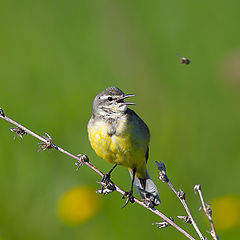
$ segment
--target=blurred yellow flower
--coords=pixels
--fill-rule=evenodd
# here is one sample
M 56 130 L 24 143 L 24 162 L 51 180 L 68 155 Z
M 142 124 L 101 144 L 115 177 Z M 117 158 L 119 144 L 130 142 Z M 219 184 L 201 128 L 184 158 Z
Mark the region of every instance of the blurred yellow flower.
M 93 217 L 98 211 L 100 206 L 100 200 L 92 187 L 88 186 L 79 186 L 77 187 L 72 189 L 63 195 L 60 200 L 58 209 L 61 219 L 65 222 L 71 225 L 78 225 L 83 223 L 87 221 Z
M 213 220 L 217 231 L 218 230 L 226 230 L 240 225 L 240 197 L 238 196 L 224 196 L 216 199 L 212 201 L 212 205 L 211 206 L 213 213 Z

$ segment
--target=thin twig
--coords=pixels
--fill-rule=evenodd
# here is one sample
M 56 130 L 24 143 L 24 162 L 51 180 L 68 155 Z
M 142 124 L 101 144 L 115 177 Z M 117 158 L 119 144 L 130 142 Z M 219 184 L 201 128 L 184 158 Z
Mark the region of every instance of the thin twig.
M 11 123 L 19 128 L 23 130 L 27 133 L 38 139 L 43 142 L 47 143 L 47 140 L 38 135 L 31 131 L 26 128 L 20 124 L 9 118 L 5 115 L 2 108 L 0 108 L 0 117 L 5 120 Z
M 212 218 L 212 211 L 210 205 L 208 204 L 204 201 L 201 189 L 201 185 L 199 184 L 198 184 L 194 186 L 194 189 L 195 193 L 198 192 L 202 205 L 204 211 L 209 221 L 211 226 L 211 230 L 210 233 L 212 237 L 214 240 L 218 240 L 219 238 L 216 232 Z
M 73 154 L 59 147 L 54 144 L 52 138 L 47 134 L 46 133 L 47 137 L 42 137 L 36 134 L 28 129 L 22 125 L 11 119 L 6 116 L 3 111 L 1 107 L 0 110 L 0 118 L 1 118 L 11 123 L 19 128 L 23 130 L 30 135 L 31 135 L 36 138 L 43 142 L 41 149 L 42 150 L 53 148 L 77 160 L 77 165 L 81 165 L 85 164 L 101 176 L 103 177 L 104 175 L 98 168 L 91 163 L 86 155 L 80 155 L 80 157 Z M 180 232 L 185 235 L 188 239 L 195 240 L 192 236 L 175 223 L 161 212 L 154 208 L 152 208 L 140 200 L 134 197 L 134 201 L 138 204 L 157 215 L 170 225 L 177 229 Z M 117 192 L 121 193 L 122 195 L 126 194 L 126 191 L 122 190 L 121 188 L 114 184 Z
M 185 200 L 185 193 L 181 190 L 178 192 L 171 182 L 166 173 L 166 168 L 164 164 L 165 163 L 159 162 L 159 163 L 156 161 L 157 166 L 160 171 L 160 177 L 159 177 L 162 182 L 166 182 L 172 190 L 176 195 L 181 202 L 186 211 L 191 222 L 191 223 L 199 236 L 201 240 L 205 240 L 205 239 L 198 227 L 189 209 Z

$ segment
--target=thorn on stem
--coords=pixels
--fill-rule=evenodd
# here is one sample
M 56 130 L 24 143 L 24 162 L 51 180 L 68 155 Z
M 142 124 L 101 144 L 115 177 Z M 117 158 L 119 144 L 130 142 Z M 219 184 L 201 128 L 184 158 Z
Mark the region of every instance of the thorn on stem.
M 178 196 L 180 200 L 185 200 L 185 193 L 180 189 L 178 193 Z
M 21 128 L 19 127 L 15 127 L 17 128 L 10 128 L 11 131 L 16 133 L 21 139 L 23 139 L 23 135 L 26 134 L 27 134 L 27 132 Z M 15 140 L 15 136 L 14 134 L 14 138 Z
M 0 106 L 0 115 L 3 117 L 5 117 L 5 115 L 2 108 Z
M 213 239 L 215 239 L 215 235 L 213 230 L 209 231 L 210 230 L 205 231 L 211 235 Z M 217 240 L 219 240 L 219 236 L 217 235 L 216 234 Z
M 46 136 L 43 135 L 43 138 L 48 142 L 43 142 L 38 144 L 41 146 L 39 150 L 37 151 L 45 151 L 47 148 L 48 150 L 54 148 L 54 149 L 58 149 L 58 148 L 57 146 L 53 144 L 53 140 L 49 134 L 45 133 Z
M 180 219 L 181 219 L 186 223 L 192 224 L 192 221 L 190 217 L 188 216 L 176 216 Z
M 161 228 L 165 228 L 171 225 L 167 222 L 165 221 L 157 223 L 155 223 L 151 224 L 153 225 L 157 225 L 157 227 L 161 229 Z M 175 220 L 171 217 L 168 218 L 172 221 L 173 221 Z
M 211 218 L 212 216 L 212 210 L 210 206 L 211 205 L 206 203 L 206 214 L 209 215 L 207 216 Z
M 80 167 L 84 165 L 85 162 L 89 162 L 89 160 L 88 156 L 84 154 L 85 155 L 81 154 L 76 155 L 80 158 L 79 159 L 75 164 L 77 167 L 76 171 L 77 169 L 78 171 Z

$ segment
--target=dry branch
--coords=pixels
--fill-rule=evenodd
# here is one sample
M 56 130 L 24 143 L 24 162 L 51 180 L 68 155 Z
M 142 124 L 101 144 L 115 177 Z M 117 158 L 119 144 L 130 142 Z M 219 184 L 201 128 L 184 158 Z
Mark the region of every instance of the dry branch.
M 159 163 L 156 161 L 157 166 L 160 171 L 160 177 L 159 177 L 162 182 L 166 182 L 172 190 L 176 195 L 181 202 L 186 211 L 188 215 L 188 216 L 184 218 L 184 221 L 192 224 L 194 228 L 199 236 L 201 240 L 203 240 L 205 239 L 198 227 L 189 209 L 185 200 L 185 193 L 180 189 L 178 192 L 171 182 L 166 173 L 166 168 L 164 164 L 164 163 L 161 162 Z M 182 217 L 181 215 L 180 217 Z
M 209 232 L 214 240 L 219 240 L 219 238 L 216 232 L 212 218 L 212 211 L 210 205 L 208 204 L 204 201 L 201 189 L 201 185 L 199 184 L 198 184 L 194 186 L 195 195 L 198 192 L 202 205 L 202 207 L 210 223 L 211 227 L 211 231 Z
M 6 116 L 0 107 L 0 117 L 10 123 L 17 127 L 10 130 L 14 132 L 23 139 L 23 135 L 28 134 L 33 136 L 41 141 L 39 150 L 43 151 L 47 149 L 54 149 L 59 151 L 78 161 L 74 164 L 79 167 L 83 165 L 86 165 L 102 177 L 105 175 L 95 166 L 90 162 L 88 157 L 84 154 L 75 155 L 54 144 L 51 136 L 46 133 L 44 134 L 47 135 L 42 137 L 35 133 L 31 131 L 27 128 Z M 168 178 L 166 174 L 166 169 L 164 164 L 156 162 L 160 171 L 160 178 L 163 182 L 167 182 L 168 184 L 177 196 L 182 203 L 188 214 L 187 219 L 186 217 L 185 222 L 191 222 L 193 225 L 201 240 L 207 240 L 202 235 L 195 222 L 189 210 L 185 201 L 185 194 L 181 191 L 177 192 L 177 191 L 173 186 Z M 189 239 L 194 240 L 196 239 L 193 237 L 174 222 L 173 218 L 165 216 L 164 214 L 155 208 L 148 205 L 144 202 L 134 197 L 134 201 L 138 204 L 162 218 L 164 222 L 156 223 L 159 228 L 170 226 L 174 227 L 176 229 Z M 120 193 L 124 196 L 127 192 L 122 189 L 116 185 L 111 181 L 110 181 L 108 185 L 104 185 L 103 194 L 107 194 L 112 192 L 116 190 L 116 191 Z M 215 233 L 215 228 L 213 232 Z

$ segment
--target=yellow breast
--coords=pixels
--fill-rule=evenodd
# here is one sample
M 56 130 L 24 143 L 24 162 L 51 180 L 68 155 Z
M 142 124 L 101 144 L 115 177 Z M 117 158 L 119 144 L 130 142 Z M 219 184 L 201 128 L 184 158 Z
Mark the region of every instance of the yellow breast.
M 93 149 L 94 149 L 98 156 L 107 161 L 111 163 L 116 163 L 124 166 L 128 168 L 132 169 L 136 167 L 138 173 L 142 173 L 142 177 L 145 177 L 146 171 L 146 164 L 145 155 L 147 150 L 149 139 L 148 139 L 141 135 L 141 132 L 137 132 L 136 127 L 132 123 L 127 123 L 125 119 L 120 120 L 117 125 L 115 134 L 110 135 L 111 124 L 106 121 L 102 120 L 94 120 L 90 119 L 88 126 L 89 139 Z

